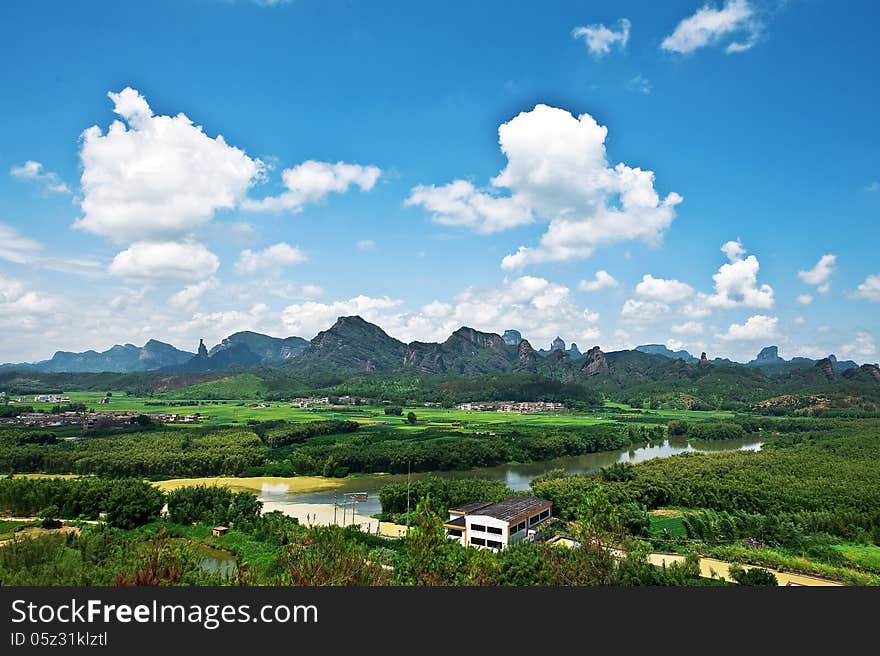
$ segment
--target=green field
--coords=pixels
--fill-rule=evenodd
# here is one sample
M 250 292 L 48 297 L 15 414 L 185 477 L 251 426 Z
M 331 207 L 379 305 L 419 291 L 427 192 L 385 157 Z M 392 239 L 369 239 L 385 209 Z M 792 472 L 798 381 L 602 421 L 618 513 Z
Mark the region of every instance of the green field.
M 251 399 L 233 400 L 196 400 L 155 397 L 128 396 L 123 392 L 113 392 L 110 404 L 98 404 L 105 394 L 92 392 L 72 392 L 68 395 L 73 403 L 81 403 L 99 412 L 128 411 L 149 414 L 200 414 L 203 418 L 201 425 L 219 425 L 244 424 L 251 420 L 262 421 L 281 419 L 293 422 L 305 422 L 326 419 L 346 419 L 367 424 L 379 424 L 407 431 L 415 431 L 433 428 L 476 429 L 504 424 L 519 424 L 560 428 L 591 425 L 615 421 L 626 423 L 630 420 L 640 423 L 664 423 L 672 419 L 695 421 L 730 419 L 734 414 L 726 411 L 651 410 L 635 409 L 620 403 L 607 402 L 604 408 L 588 413 L 570 412 L 537 412 L 528 414 L 472 411 L 420 406 L 406 407 L 402 416 L 385 415 L 383 407 L 359 406 L 335 406 L 323 408 L 298 408 L 285 401 L 262 402 Z M 54 403 L 28 403 L 38 411 L 50 411 Z M 415 426 L 406 423 L 406 413 L 413 411 L 419 420 Z M 206 385 L 215 385 L 223 381 L 217 381 Z

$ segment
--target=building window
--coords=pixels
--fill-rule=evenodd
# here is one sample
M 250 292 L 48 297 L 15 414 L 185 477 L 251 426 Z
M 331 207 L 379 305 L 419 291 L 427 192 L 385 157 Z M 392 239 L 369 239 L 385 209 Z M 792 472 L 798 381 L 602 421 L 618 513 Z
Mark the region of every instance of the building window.
M 497 549 L 501 549 L 502 547 L 502 543 L 498 541 L 491 540 L 487 540 L 486 542 L 486 546 Z
M 529 524 L 530 526 L 536 524 L 540 521 L 540 517 L 539 515 L 535 515 L 529 519 Z
M 526 527 L 526 523 L 527 522 L 523 521 L 511 528 L 511 533 L 517 533 L 525 529 Z
M 541 519 L 545 519 L 550 516 L 550 511 L 549 509 L 542 511 L 540 515 Z
M 486 530 L 489 534 L 490 533 L 498 535 L 502 535 L 503 531 L 501 528 L 490 526 L 488 526 Z
M 457 537 L 461 537 L 462 533 L 462 531 L 458 529 L 449 529 L 448 531 L 448 535 Z
M 486 532 L 486 527 L 482 525 L 474 524 L 472 524 L 470 528 L 471 528 L 472 531 Z
M 470 542 L 473 545 L 481 546 L 485 546 L 486 542 L 483 538 L 481 538 L 471 537 Z

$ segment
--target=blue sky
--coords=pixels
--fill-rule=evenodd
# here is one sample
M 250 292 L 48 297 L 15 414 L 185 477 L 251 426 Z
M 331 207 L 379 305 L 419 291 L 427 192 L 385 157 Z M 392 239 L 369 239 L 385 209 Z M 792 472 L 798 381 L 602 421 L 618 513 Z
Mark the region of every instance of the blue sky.
M 874 3 L 725 1 L 625 2 L 458 2 L 448 3 L 182 0 L 121 7 L 116 3 L 5 3 L 0 28 L 3 139 L 0 149 L 0 361 L 40 360 L 58 349 L 79 350 L 158 338 L 187 349 L 241 329 L 310 338 L 341 314 L 359 313 L 401 339 L 440 340 L 461 324 L 498 332 L 515 327 L 538 348 L 558 334 L 584 348 L 597 344 L 608 350 L 654 341 L 720 356 L 750 357 L 766 344 L 778 344 L 783 356 L 828 354 L 876 363 L 880 266 L 877 256 L 880 174 L 876 71 L 880 46 L 873 34 L 880 12 Z

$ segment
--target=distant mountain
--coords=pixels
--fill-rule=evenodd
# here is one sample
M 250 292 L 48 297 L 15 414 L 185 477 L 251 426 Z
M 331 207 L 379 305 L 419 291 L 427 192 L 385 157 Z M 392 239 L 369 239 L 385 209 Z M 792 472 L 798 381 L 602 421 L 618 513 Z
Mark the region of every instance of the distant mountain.
M 150 339 L 142 348 L 132 344 L 116 345 L 101 353 L 91 350 L 79 353 L 63 351 L 56 352 L 51 359 L 34 363 L 8 364 L 2 367 L 9 369 L 24 369 L 42 372 L 81 372 L 85 373 L 108 372 L 120 373 L 148 371 L 181 364 L 190 360 L 194 354 L 190 352 L 182 351 L 169 344 Z
M 250 331 L 241 331 L 224 338 L 220 343 L 208 350 L 200 339 L 198 354 L 183 365 L 171 368 L 175 371 L 184 372 L 205 372 L 222 371 L 230 369 L 248 369 L 259 365 L 276 366 L 302 354 L 309 345 L 308 341 L 299 337 L 278 338 Z
M 815 360 L 803 357 L 795 357 L 790 360 L 786 360 L 779 356 L 777 346 L 768 346 L 761 349 L 756 358 L 748 362 L 745 366 L 759 369 L 768 375 L 776 375 L 813 367 L 821 362 L 828 361 L 827 366 L 834 375 L 840 374 L 847 370 L 859 367 L 854 361 L 838 361 L 833 354 L 822 360 Z
M 647 344 L 638 346 L 634 349 L 641 352 L 656 355 L 660 355 L 672 359 L 681 359 L 688 363 L 695 364 L 700 360 L 685 350 L 673 351 L 664 345 L 660 344 Z
M 398 370 L 403 366 L 406 344 L 387 335 L 380 327 L 370 323 L 358 316 L 341 317 L 327 330 L 321 332 L 313 339 L 299 357 L 289 363 L 299 371 L 332 370 L 368 372 L 381 372 Z

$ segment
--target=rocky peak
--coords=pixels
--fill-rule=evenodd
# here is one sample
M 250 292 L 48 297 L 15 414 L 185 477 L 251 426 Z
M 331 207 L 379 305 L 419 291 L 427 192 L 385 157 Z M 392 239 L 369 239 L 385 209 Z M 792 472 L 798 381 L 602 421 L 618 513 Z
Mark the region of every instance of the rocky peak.
M 609 372 L 609 368 L 605 355 L 601 350 L 599 346 L 594 346 L 587 351 L 586 360 L 580 369 L 591 376 Z
M 708 360 L 706 352 L 702 352 L 701 354 L 699 363 L 701 367 L 705 367 L 710 365 L 709 360 Z
M 824 359 L 817 361 L 815 367 L 819 369 L 824 376 L 828 381 L 834 381 L 837 377 L 835 373 L 832 361 L 828 358 L 824 358 Z
M 522 336 L 520 332 L 516 330 L 509 329 L 504 331 L 502 338 L 505 343 L 510 346 L 519 346 L 523 340 Z
M 208 351 L 202 339 L 200 338 L 198 347 L 197 352 L 197 357 L 208 358 Z
M 579 357 L 582 355 L 576 343 L 572 342 L 569 349 L 569 352 L 572 357 Z
M 880 369 L 876 364 L 871 364 L 865 363 L 860 368 L 873 378 L 874 382 L 880 383 Z
M 561 351 L 565 351 L 565 342 L 558 335 L 551 343 L 551 351 L 557 350 Z
M 461 352 L 488 348 L 498 350 L 503 350 L 506 344 L 502 337 L 494 333 L 486 333 L 467 327 L 462 327 L 452 333 L 443 346 Z
M 778 354 L 778 346 L 767 346 L 760 351 L 756 357 L 756 361 L 761 362 L 773 362 L 782 361 Z

